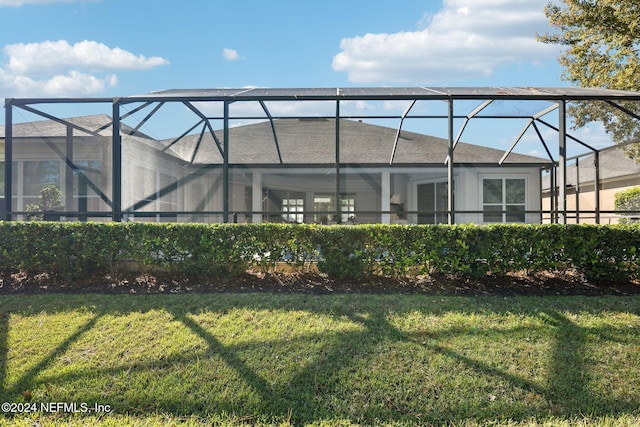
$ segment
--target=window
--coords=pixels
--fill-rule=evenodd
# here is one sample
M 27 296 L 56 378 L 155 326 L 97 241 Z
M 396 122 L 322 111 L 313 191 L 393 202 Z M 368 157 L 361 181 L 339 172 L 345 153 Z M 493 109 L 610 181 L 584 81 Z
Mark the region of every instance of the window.
M 279 222 L 304 223 L 305 218 L 304 213 L 306 196 L 305 192 L 299 191 L 293 191 L 263 187 L 262 202 L 263 221 L 268 222 Z
M 304 223 L 304 199 L 300 198 L 286 198 L 282 200 L 282 217 L 285 222 L 294 223 Z
M 336 222 L 336 213 L 335 194 L 317 194 L 314 198 L 314 212 L 316 212 L 314 219 L 315 222 L 324 224 Z M 346 223 L 350 222 L 355 223 L 356 219 L 355 210 L 355 195 L 351 194 L 342 194 L 340 197 L 340 223 Z
M 24 195 L 27 196 L 38 197 L 42 189 L 49 185 L 54 185 L 60 188 L 60 161 L 24 161 Z
M 355 196 L 351 195 L 342 195 L 340 201 L 341 199 L 341 222 L 343 223 L 347 222 L 351 222 L 355 223 Z
M 76 186 L 82 181 L 91 180 L 94 185 L 98 186 L 101 184 L 102 172 L 102 161 L 98 160 L 78 160 L 73 161 L 79 170 L 74 172 L 75 177 L 74 181 Z
M 483 222 L 487 223 L 510 222 L 525 222 L 526 198 L 526 183 L 525 179 L 519 178 L 506 179 L 498 178 L 488 178 L 483 180 Z
M 437 182 L 418 185 L 418 224 L 443 224 L 448 222 L 448 215 L 446 212 L 448 209 L 448 182 Z

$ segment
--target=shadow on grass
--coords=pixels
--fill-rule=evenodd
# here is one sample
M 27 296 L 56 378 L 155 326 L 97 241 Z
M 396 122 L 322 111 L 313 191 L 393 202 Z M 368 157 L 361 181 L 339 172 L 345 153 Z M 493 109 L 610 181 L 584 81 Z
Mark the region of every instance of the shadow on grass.
M 586 351 L 588 336 L 587 331 L 559 312 L 551 311 L 543 313 L 554 328 L 555 333 L 554 342 L 550 358 L 552 362 L 550 368 L 547 389 L 547 397 L 553 404 L 553 413 L 570 414 L 603 412 L 597 408 L 604 403 L 611 408 L 615 403 L 607 396 L 595 396 L 590 393 L 588 385 L 590 381 L 590 367 L 587 360 Z
M 590 362 L 587 353 L 589 336 L 597 336 L 603 343 L 628 340 L 615 328 L 605 326 L 587 329 L 571 321 L 565 314 L 573 306 L 564 302 L 554 307 L 553 300 L 540 300 L 543 310 L 524 305 L 514 307 L 497 299 L 485 299 L 483 305 L 472 299 L 458 298 L 459 305 L 440 307 L 428 297 L 339 297 L 261 296 L 241 295 L 117 297 L 95 296 L 58 301 L 56 307 L 61 312 L 89 309 L 95 314 L 7 388 L 7 370 L 9 314 L 36 315 L 47 305 L 48 299 L 65 297 L 33 297 L 29 304 L 8 304 L 0 305 L 0 379 L 2 401 L 21 401 L 21 392 L 45 387 L 48 382 L 62 383 L 81 380 L 83 373 L 67 373 L 45 378 L 39 376 L 97 324 L 104 314 L 119 315 L 149 310 L 164 310 L 207 344 L 206 353 L 177 355 L 146 363 L 134 363 L 116 368 L 97 368 L 91 375 L 111 377 L 153 371 L 168 370 L 170 366 L 193 366 L 198 358 L 215 357 L 223 361 L 257 395 L 259 404 L 245 404 L 206 397 L 176 395 L 154 400 L 154 395 L 141 398 L 153 410 L 178 416 L 233 412 L 239 416 L 265 420 L 290 420 L 296 425 L 327 419 L 346 419 L 362 423 L 397 422 L 427 423 L 452 422 L 474 419 L 480 422 L 503 417 L 514 419 L 545 418 L 550 414 L 568 417 L 590 416 L 601 417 L 636 412 L 638 407 L 637 395 L 621 397 L 594 394 L 591 386 Z M 396 314 L 416 312 L 437 315 L 457 310 L 467 313 L 517 313 L 544 321 L 551 342 L 546 380 L 540 381 L 515 373 L 498 363 L 489 362 L 478 353 L 448 345 L 449 340 L 482 333 L 495 340 L 506 339 L 515 330 L 476 330 L 472 327 L 454 326 L 444 329 L 442 337 L 430 334 L 428 325 L 418 334 L 401 330 L 389 320 L 390 309 Z M 205 312 L 225 313 L 236 308 L 251 310 L 299 310 L 350 322 L 358 327 L 349 330 L 307 334 L 290 340 L 270 340 L 225 346 L 210 325 L 201 324 L 194 315 Z M 437 387 L 436 371 L 427 369 L 412 379 L 416 384 L 403 384 L 401 379 L 382 373 L 364 371 L 381 346 L 395 345 L 413 351 L 417 356 L 448 361 L 448 367 L 481 379 L 480 385 L 474 384 L 479 394 L 485 392 L 486 385 L 505 384 L 509 388 L 540 397 L 540 404 L 529 407 L 522 401 L 509 401 L 489 404 L 484 395 L 472 402 L 456 401 L 458 390 L 442 390 L 430 396 L 425 384 L 430 383 Z M 322 348 L 312 351 L 305 360 L 298 361 L 290 376 L 274 383 L 247 355 L 256 350 L 266 357 L 273 350 L 285 351 L 306 346 L 317 341 L 322 341 Z M 110 395 L 103 392 L 92 396 L 114 405 L 117 413 L 128 412 L 135 414 L 138 404 L 115 392 Z M 413 367 L 395 366 L 390 358 L 389 372 L 401 375 L 404 369 L 415 371 Z M 407 394 L 393 395 L 393 387 L 408 387 Z M 205 372 L 195 371 L 189 380 L 197 382 Z M 201 381 L 203 394 L 214 385 Z M 362 375 L 370 375 L 382 382 L 368 381 Z M 354 405 L 344 404 L 356 395 L 368 394 L 353 399 Z M 350 382 L 349 376 L 361 378 L 359 382 Z M 640 337 L 631 344 L 640 345 Z
M 193 332 L 207 343 L 210 352 L 217 355 L 223 359 L 238 375 L 244 381 L 261 397 L 264 402 L 270 402 L 270 400 L 277 396 L 269 383 L 257 374 L 246 362 L 241 359 L 233 348 L 223 345 L 217 338 L 195 321 L 187 316 L 182 312 L 174 312 L 175 319 L 180 321 Z M 263 410 L 269 411 L 268 404 Z
M 37 383 L 36 377 L 60 357 L 64 355 L 71 346 L 94 327 L 102 315 L 95 315 L 44 357 L 34 366 L 28 369 L 18 380 L 12 387 L 6 387 L 7 371 L 7 365 L 8 347 L 7 338 L 9 327 L 4 325 L 0 326 L 0 331 L 4 332 L 3 336 L 0 340 L 3 343 L 6 350 L 2 356 L 2 373 L 3 371 L 2 386 L 0 396 L 15 396 L 31 390 L 31 385 Z
M 0 355 L 1 369 L 2 388 L 0 390 L 0 400 L 4 402 L 17 400 L 14 398 L 31 390 L 31 386 L 38 383 L 36 377 L 60 357 L 64 355 L 70 347 L 95 326 L 102 314 L 95 315 L 77 329 L 68 337 L 45 356 L 35 365 L 27 370 L 10 388 L 6 383 L 7 379 L 8 335 L 9 325 L 7 321 L 8 317 L 8 313 L 2 312 L 0 316 L 3 320 L 0 326 L 0 331 L 3 335 L 0 338 L 0 351 L 3 353 Z
M 7 378 L 7 372 L 8 368 L 7 364 L 8 352 L 8 341 L 9 319 L 10 313 L 6 311 L 0 311 L 0 399 L 4 402 L 7 395 L 5 391 Z

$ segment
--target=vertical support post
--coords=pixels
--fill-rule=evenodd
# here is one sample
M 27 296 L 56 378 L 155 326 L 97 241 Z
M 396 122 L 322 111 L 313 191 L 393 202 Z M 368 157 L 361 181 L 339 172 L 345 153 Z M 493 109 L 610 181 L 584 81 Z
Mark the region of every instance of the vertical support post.
M 262 173 L 257 171 L 253 171 L 252 176 L 252 223 L 262 223 L 262 214 L 260 213 L 262 210 Z
M 575 195 L 575 201 L 576 219 L 576 223 L 579 224 L 580 222 L 580 174 L 579 163 L 580 159 L 576 157 L 576 172 Z
M 88 188 L 86 176 L 79 176 L 78 195 L 78 206 L 77 210 L 79 213 L 78 220 L 82 222 L 86 222 L 88 218 L 87 214 L 88 206 L 87 200 Z
M 557 183 L 558 165 L 554 164 L 551 173 L 552 191 L 551 218 L 551 223 L 556 224 L 558 223 L 558 192 Z
M 390 170 L 383 170 L 381 174 L 381 209 L 382 213 L 381 218 L 381 224 L 390 224 L 391 220 L 390 209 L 391 211 L 391 205 L 390 201 L 391 195 Z
M 64 187 L 65 201 L 65 211 L 70 212 L 74 210 L 73 206 L 74 194 L 74 170 L 68 165 L 73 164 L 74 160 L 73 126 L 67 125 L 66 142 L 65 146 L 66 156 L 66 162 L 67 166 L 65 170 L 65 183 Z
M 121 222 L 123 217 L 122 212 L 122 150 L 120 130 L 120 98 L 114 98 L 112 108 L 113 127 L 112 132 L 112 220 L 116 222 Z
M 566 102 L 564 99 L 559 102 L 559 159 L 558 182 L 559 195 L 558 196 L 558 209 L 560 217 L 559 219 L 561 224 L 567 224 L 567 195 L 566 191 L 567 177 L 567 168 L 566 159 L 567 155 L 566 146 Z
M 542 168 L 539 172 L 538 179 L 538 183 L 540 191 L 539 192 L 539 202 L 540 210 L 538 223 L 542 224 L 543 223 L 544 215 L 544 207 L 543 186 L 543 170 Z M 551 192 L 549 195 L 550 199 L 551 197 Z
M 455 207 L 454 174 L 454 128 L 453 118 L 454 110 L 453 99 L 449 99 L 448 126 L 448 160 L 449 158 L 448 167 L 448 224 L 455 224 Z
M 229 211 L 230 206 L 229 199 L 230 193 L 229 170 L 229 106 L 230 102 L 225 99 L 224 102 L 224 115 L 223 146 L 223 223 L 229 223 Z
M 600 203 L 600 191 L 601 187 L 600 182 L 600 152 L 595 150 L 594 155 L 594 159 L 595 173 L 594 184 L 595 204 L 595 208 L 596 224 L 601 224 Z
M 341 203 L 340 199 L 341 187 L 340 162 L 340 102 L 338 99 L 336 103 L 335 140 L 335 161 L 336 183 L 335 204 L 336 214 L 336 221 L 339 225 L 341 222 Z
M 13 187 L 12 178 L 13 143 L 12 132 L 13 128 L 12 117 L 12 100 L 6 97 L 5 102 L 5 133 L 4 156 L 4 163 L 5 167 L 4 174 L 4 219 L 8 221 L 12 221 L 12 185 Z

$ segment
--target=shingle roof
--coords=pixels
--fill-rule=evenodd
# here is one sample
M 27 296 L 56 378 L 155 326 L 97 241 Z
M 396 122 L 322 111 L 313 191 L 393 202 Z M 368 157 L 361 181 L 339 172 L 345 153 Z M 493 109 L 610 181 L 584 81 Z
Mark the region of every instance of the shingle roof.
M 13 123 L 12 132 L 13 137 L 66 137 L 67 133 L 66 125 L 56 121 L 50 120 L 44 120 L 22 123 Z M 97 133 L 101 136 L 111 136 L 112 132 L 111 125 L 112 121 L 111 117 L 105 114 L 99 114 L 61 119 L 62 121 L 67 122 L 75 127 L 74 136 L 88 136 L 92 134 L 82 131 L 82 129 Z M 141 132 L 137 131 L 125 124 L 121 124 L 121 128 L 124 133 L 132 133 L 136 136 L 149 139 L 150 137 Z M 0 126 L 0 138 L 4 138 L 5 134 L 5 126 Z
M 609 149 L 601 151 L 599 155 L 600 169 L 600 179 L 605 180 L 635 176 L 640 180 L 640 165 L 626 155 L 622 149 Z M 580 185 L 595 181 L 595 169 L 594 156 L 591 155 L 580 158 L 579 165 L 577 169 L 574 161 L 567 166 L 566 174 L 567 176 L 566 185 L 576 185 L 579 176 Z M 549 188 L 549 175 L 543 176 L 543 188 Z
M 331 164 L 335 162 L 336 121 L 332 119 L 308 118 L 304 119 L 282 119 L 273 121 L 278 144 L 276 145 L 273 131 L 268 121 L 230 128 L 230 164 L 281 164 L 305 164 Z M 339 122 L 340 130 L 340 163 L 376 164 L 381 165 L 390 163 L 397 130 L 392 128 L 342 118 Z M 441 138 L 402 130 L 393 159 L 395 165 L 443 165 L 448 153 L 448 140 Z M 167 153 L 186 161 L 201 164 L 222 164 L 223 158 L 216 142 L 210 134 L 206 133 L 198 145 L 199 134 L 188 135 L 171 146 L 173 139 L 158 142 L 158 148 L 165 147 Z M 454 163 L 485 164 L 497 164 L 505 152 L 496 149 L 459 142 L 454 153 Z M 66 137 L 66 127 L 54 121 L 47 120 L 13 125 L 13 137 Z M 100 136 L 111 136 L 111 127 L 99 130 L 112 122 L 108 115 L 93 115 L 62 119 L 81 128 L 99 132 Z M 548 164 L 549 160 L 513 153 L 506 158 L 505 164 Z M 218 129 L 215 133 L 219 143 L 223 141 L 223 131 Z M 151 137 L 136 131 L 133 135 L 152 141 Z M 132 132 L 132 128 L 122 124 L 123 133 Z M 82 130 L 76 130 L 73 135 L 82 136 Z M 0 127 L 0 135 L 4 136 L 4 127 Z
M 331 119 L 280 119 L 273 122 L 283 164 L 329 164 L 335 162 L 336 121 Z M 396 129 L 345 119 L 339 121 L 340 149 L 340 163 L 389 164 L 397 131 Z M 229 128 L 229 160 L 231 164 L 279 164 L 280 160 L 270 122 L 261 122 L 254 124 Z M 448 153 L 448 143 L 446 139 L 402 130 L 392 164 L 443 165 Z M 200 135 L 190 135 L 171 146 L 171 151 L 186 161 L 193 159 L 195 163 L 217 164 L 222 162 L 222 155 L 210 133 L 205 135 L 196 151 Z M 454 152 L 454 163 L 497 164 L 505 152 L 496 149 L 460 142 Z M 506 158 L 505 164 L 548 164 L 549 160 L 515 153 Z M 218 141 L 223 142 L 223 133 L 220 129 L 216 134 Z

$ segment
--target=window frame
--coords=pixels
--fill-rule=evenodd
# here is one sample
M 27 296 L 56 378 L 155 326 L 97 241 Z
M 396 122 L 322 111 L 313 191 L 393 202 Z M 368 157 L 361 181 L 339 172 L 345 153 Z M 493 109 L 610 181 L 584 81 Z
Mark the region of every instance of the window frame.
M 448 214 L 444 211 L 448 211 L 448 180 L 440 178 L 436 179 L 431 179 L 424 181 L 416 181 L 414 195 L 415 193 L 415 202 L 416 210 L 419 210 L 419 187 L 422 185 L 433 185 L 433 200 L 432 198 L 434 212 L 425 214 L 419 212 L 416 216 L 416 223 L 420 224 L 420 217 L 429 218 L 431 222 L 424 222 L 421 224 L 427 224 L 431 225 L 444 224 L 448 224 Z M 444 199 L 440 200 L 438 190 L 443 190 L 444 187 Z M 457 180 L 454 178 L 454 189 Z M 443 205 L 439 206 L 439 202 L 443 202 Z M 446 213 L 436 213 L 438 212 L 444 212 Z
M 287 223 L 295 223 L 300 224 L 304 223 L 305 202 L 305 198 L 295 197 L 288 197 L 282 199 L 281 206 L 281 210 L 282 220 Z
M 335 193 L 325 193 L 322 192 L 313 194 L 313 202 L 314 222 L 319 223 L 331 223 L 335 222 L 335 216 L 336 208 Z M 340 223 L 344 224 L 349 222 L 356 223 L 356 199 L 357 201 L 356 193 L 339 193 L 340 215 Z M 330 199 L 326 202 L 318 202 L 317 199 Z M 321 204 L 327 205 L 326 209 L 319 208 L 320 203 Z
M 482 176 L 480 180 L 480 202 L 482 213 L 482 223 L 487 224 L 512 223 L 527 223 L 526 211 L 528 206 L 528 178 L 523 176 Z M 521 203 L 507 202 L 507 181 L 522 181 L 524 186 L 524 193 L 523 197 L 524 201 Z M 485 202 L 485 181 L 492 180 L 501 182 L 501 188 L 500 203 L 496 202 Z M 500 221 L 494 220 L 487 220 L 488 216 L 496 217 L 500 214 Z M 520 207 L 523 209 L 517 211 L 509 212 L 510 207 Z M 487 207 L 499 207 L 496 211 L 487 210 Z M 521 216 L 522 220 L 514 220 L 515 215 Z
M 60 160 L 50 159 L 30 159 L 26 160 L 22 160 L 22 172 L 21 170 L 23 186 L 22 193 L 23 198 L 37 198 L 41 195 L 41 190 L 49 185 L 53 185 L 62 191 L 62 183 L 64 182 L 62 162 Z M 50 182 L 42 179 L 47 175 L 45 171 L 41 169 L 41 167 L 48 163 L 56 169 L 55 176 L 55 180 Z M 35 175 L 36 180 L 32 180 L 32 175 L 27 173 L 31 172 L 30 167 L 31 164 L 36 164 Z M 32 193 L 35 188 L 39 188 L 38 190 Z M 45 172 L 42 176 L 41 172 Z

